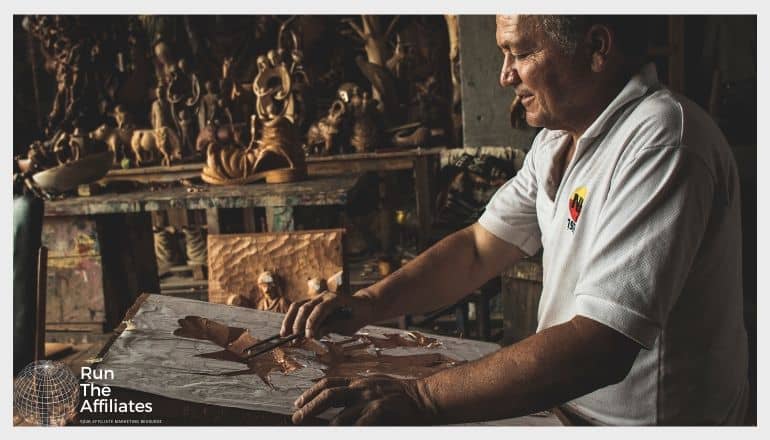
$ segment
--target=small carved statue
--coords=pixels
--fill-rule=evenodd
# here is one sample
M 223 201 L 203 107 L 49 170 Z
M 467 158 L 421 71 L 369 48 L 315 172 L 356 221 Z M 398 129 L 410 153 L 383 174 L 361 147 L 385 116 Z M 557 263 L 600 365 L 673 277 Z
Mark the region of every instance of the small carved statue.
M 380 140 L 380 115 L 377 109 L 377 101 L 370 99 L 368 92 L 363 92 L 360 97 L 355 95 L 351 101 L 351 105 L 354 119 L 350 143 L 358 153 L 373 151 Z
M 173 127 L 173 123 L 171 119 L 170 107 L 165 98 L 164 87 L 159 86 L 155 89 L 156 93 L 156 98 L 151 107 L 151 125 L 153 129 L 158 129 L 162 127 Z
M 171 73 L 174 69 L 175 64 L 173 55 L 169 44 L 158 34 L 153 45 L 153 51 L 155 56 L 154 60 L 157 82 L 158 86 L 166 86 L 169 84 L 171 77 Z
M 345 104 L 339 99 L 333 102 L 326 116 L 322 118 L 310 127 L 307 135 L 306 154 L 311 155 L 329 155 L 334 153 L 335 147 L 339 145 L 340 135 L 343 129 L 345 110 Z
M 279 281 L 274 273 L 270 271 L 263 271 L 258 278 L 258 288 L 261 295 L 256 304 L 256 310 L 266 310 L 284 313 L 289 310 L 290 303 L 283 297 L 281 287 Z
M 174 122 L 180 137 L 185 138 L 182 132 L 182 120 L 184 117 L 187 124 L 188 136 L 183 144 L 186 151 L 193 151 L 193 141 L 197 136 L 197 132 L 198 128 L 195 120 L 192 119 L 192 115 L 197 113 L 197 108 L 200 96 L 200 85 L 196 74 L 189 70 L 185 59 L 180 59 L 177 64 L 177 67 L 171 71 L 170 82 L 167 89 L 166 98 L 171 108 L 171 113 L 174 118 Z
M 284 62 L 279 59 L 276 50 L 270 50 L 267 56 L 261 55 L 257 59 L 258 72 L 253 84 L 253 90 L 256 96 L 256 113 L 262 121 L 269 121 L 281 117 L 285 117 L 292 123 L 295 117 L 294 108 L 294 97 L 291 91 L 292 86 L 291 75 Z
M 200 104 L 198 111 L 198 123 L 201 130 L 209 124 L 218 106 L 219 96 L 214 90 L 214 84 L 208 79 L 204 84 L 205 94 L 201 97 Z
M 178 122 L 180 126 L 180 139 L 182 150 L 190 152 L 193 151 L 193 140 L 198 137 L 196 132 L 195 134 L 195 122 L 189 110 L 184 107 L 177 116 Z

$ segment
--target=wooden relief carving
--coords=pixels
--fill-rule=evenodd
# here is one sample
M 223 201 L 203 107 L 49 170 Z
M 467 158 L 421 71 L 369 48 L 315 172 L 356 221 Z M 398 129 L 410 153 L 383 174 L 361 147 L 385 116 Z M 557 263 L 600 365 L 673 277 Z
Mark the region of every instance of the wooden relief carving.
M 209 235 L 208 241 L 209 283 L 209 302 L 257 308 L 269 307 L 273 311 L 285 312 L 290 303 L 311 297 L 313 290 L 310 286 L 312 280 L 333 278 L 343 270 L 343 229 L 263 233 Z M 267 279 L 276 285 L 266 286 Z

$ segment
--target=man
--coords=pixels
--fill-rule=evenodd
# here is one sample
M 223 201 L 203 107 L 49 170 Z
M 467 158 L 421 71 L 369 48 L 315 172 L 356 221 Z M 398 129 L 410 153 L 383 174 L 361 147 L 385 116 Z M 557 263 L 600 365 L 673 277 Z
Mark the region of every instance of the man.
M 504 56 L 500 84 L 514 89 L 530 125 L 545 128 L 538 134 L 519 174 L 496 193 L 478 223 L 449 236 L 389 277 L 347 298 L 329 294 L 289 308 L 281 333 L 304 332 L 309 338 L 331 331 L 349 334 L 364 325 L 404 313 L 425 312 L 456 301 L 521 258 L 543 249 L 544 278 L 537 334 L 477 361 L 451 368 L 421 380 L 404 381 L 386 378 L 322 380 L 298 398 L 294 421 L 298 423 L 333 406 L 345 406 L 332 423 L 385 424 L 456 423 L 518 416 L 557 406 L 574 419 L 596 424 L 742 424 L 748 400 L 747 341 L 742 321 L 740 206 L 737 169 L 726 141 L 712 120 L 692 103 L 659 85 L 653 65 L 643 65 L 631 24 L 618 17 L 537 17 L 498 16 L 496 41 Z M 352 321 L 322 323 L 328 314 L 342 305 L 353 309 Z

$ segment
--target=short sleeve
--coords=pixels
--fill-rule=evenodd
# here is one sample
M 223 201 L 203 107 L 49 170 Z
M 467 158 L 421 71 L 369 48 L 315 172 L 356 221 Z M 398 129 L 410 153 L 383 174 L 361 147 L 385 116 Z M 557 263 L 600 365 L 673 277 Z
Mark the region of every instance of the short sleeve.
M 522 166 L 517 175 L 500 187 L 490 200 L 478 221 L 482 227 L 500 239 L 516 246 L 528 255 L 534 255 L 541 246 L 541 235 L 537 219 L 536 206 L 537 190 L 538 186 L 535 165 L 535 150 L 534 146 L 526 156 Z
M 593 319 L 614 329 L 650 349 L 654 344 L 684 286 L 707 226 L 714 192 L 714 180 L 710 171 L 702 160 L 683 146 L 663 146 L 643 149 L 613 177 L 612 186 L 599 216 L 595 240 L 592 245 L 575 289 L 577 314 Z

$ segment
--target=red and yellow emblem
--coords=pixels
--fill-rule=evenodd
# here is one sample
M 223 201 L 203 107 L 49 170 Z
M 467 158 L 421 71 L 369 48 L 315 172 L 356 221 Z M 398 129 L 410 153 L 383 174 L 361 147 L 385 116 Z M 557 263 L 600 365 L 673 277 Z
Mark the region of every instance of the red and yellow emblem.
M 569 210 L 570 216 L 573 222 L 577 222 L 583 207 L 586 198 L 587 192 L 586 187 L 580 187 L 573 191 L 569 199 Z

